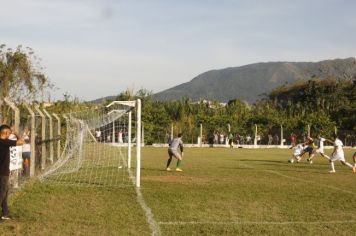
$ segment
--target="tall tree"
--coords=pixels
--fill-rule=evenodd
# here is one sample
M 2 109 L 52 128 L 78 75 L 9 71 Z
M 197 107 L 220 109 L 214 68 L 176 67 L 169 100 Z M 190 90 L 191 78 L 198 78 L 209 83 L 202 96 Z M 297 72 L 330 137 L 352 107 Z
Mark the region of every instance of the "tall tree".
M 38 99 L 38 95 L 43 96 L 45 88 L 51 87 L 48 78 L 41 72 L 43 69 L 40 64 L 40 59 L 35 54 L 32 49 L 28 47 L 23 49 L 21 45 L 14 50 L 10 48 L 7 48 L 5 44 L 1 44 L 0 47 L 0 111 L 4 117 L 8 112 L 1 102 L 2 102 L 4 98 L 9 97 L 12 101 L 19 102 Z
M 30 48 L 23 49 L 21 45 L 14 50 L 6 47 L 5 43 L 0 46 L 0 100 L 6 97 L 10 97 L 15 101 L 21 100 L 36 99 L 36 94 L 42 94 L 43 90 L 50 85 L 48 78 L 42 72 L 43 69 L 40 64 L 40 59 L 35 55 L 34 51 Z

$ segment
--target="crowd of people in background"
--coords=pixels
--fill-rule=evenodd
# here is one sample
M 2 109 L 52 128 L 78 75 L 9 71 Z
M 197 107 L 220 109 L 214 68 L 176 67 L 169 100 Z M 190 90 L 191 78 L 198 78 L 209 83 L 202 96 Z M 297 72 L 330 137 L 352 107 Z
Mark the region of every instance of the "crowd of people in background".
M 95 131 L 95 137 L 98 142 L 104 142 L 111 143 L 109 142 L 122 143 L 128 143 L 128 131 L 125 129 L 119 129 L 119 130 L 114 132 L 114 139 L 116 140 L 112 140 L 113 137 L 112 130 L 103 131 L 99 129 L 98 129 L 96 130 Z
M 213 136 L 213 140 L 212 144 L 228 144 L 231 146 L 232 144 L 239 145 L 250 145 L 254 144 L 254 142 L 255 138 L 258 145 L 262 144 L 263 138 L 262 134 L 257 134 L 256 137 L 252 136 L 251 134 L 242 135 L 238 133 L 234 135 L 231 131 L 227 134 L 223 132 L 220 132 L 216 131 Z M 277 134 L 273 135 L 272 134 L 268 134 L 268 145 L 278 145 L 280 144 L 280 140 L 278 135 Z
M 231 132 L 227 132 L 227 133 L 219 131 L 215 131 L 213 134 L 212 139 L 209 139 L 207 143 L 204 139 L 202 143 L 216 144 L 231 145 L 229 146 L 236 145 L 250 145 L 254 144 L 256 139 L 257 145 L 266 145 L 270 146 L 275 145 L 279 145 L 283 142 L 284 145 L 289 145 L 295 146 L 299 142 L 305 142 L 307 139 L 307 134 L 303 134 L 299 136 L 292 131 L 286 139 L 281 140 L 280 136 L 276 133 L 269 132 L 266 137 L 259 133 L 255 136 L 247 133 L 248 134 L 243 135 L 239 133 L 234 134 Z M 344 138 L 344 145 L 352 147 L 356 145 L 355 135 L 347 134 Z

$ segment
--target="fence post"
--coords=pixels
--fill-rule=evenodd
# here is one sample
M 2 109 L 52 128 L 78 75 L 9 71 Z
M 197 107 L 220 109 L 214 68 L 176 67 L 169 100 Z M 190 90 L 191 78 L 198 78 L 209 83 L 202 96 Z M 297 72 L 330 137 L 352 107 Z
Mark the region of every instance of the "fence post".
M 41 169 L 44 170 L 46 165 L 46 147 L 45 143 L 46 129 L 46 120 L 45 116 L 40 109 L 39 105 L 37 103 L 34 107 L 37 112 L 41 117 L 42 122 L 41 133 L 41 148 L 42 146 L 41 155 Z
M 199 134 L 200 138 L 200 143 L 199 144 L 201 148 L 202 146 L 203 142 L 202 144 L 203 132 L 203 127 L 201 122 L 200 124 L 200 136 Z
M 35 114 L 28 104 L 25 104 L 25 106 L 30 114 L 31 118 L 31 125 L 30 138 L 31 142 L 30 165 L 30 177 L 36 176 L 35 175 L 36 151 L 35 147 L 36 143 L 36 133 L 35 118 Z
M 254 147 L 257 147 L 257 142 L 258 128 L 256 123 L 255 125 L 255 132 L 254 143 Z
M 3 105 L 3 101 L 1 98 L 0 101 L 0 113 L 1 111 L 3 109 L 1 109 Z M 1 114 L 1 112 L 0 114 L 1 115 L 0 124 L 1 126 L 4 120 L 4 118 Z
M 53 113 L 52 112 L 53 118 L 54 116 L 57 121 L 57 159 L 59 159 L 61 155 L 60 149 L 61 145 L 60 147 L 61 143 L 60 145 L 61 141 L 60 139 L 61 133 L 61 120 L 59 116 L 57 114 Z
M 284 146 L 284 142 L 283 131 L 283 126 L 282 125 L 280 126 L 281 130 L 281 139 L 280 143 L 281 141 L 280 146 L 283 147 Z
M 15 131 L 18 132 L 19 132 L 20 120 L 20 112 L 17 106 L 11 101 L 7 98 L 4 98 L 5 103 L 13 110 L 15 114 L 14 117 L 14 121 Z M 15 173 L 14 178 L 14 188 L 18 188 L 19 182 L 19 172 L 20 171 L 16 170 L 13 172 Z
M 20 112 L 17 106 L 11 101 L 7 98 L 4 98 L 5 103 L 13 110 L 15 114 L 14 121 L 15 128 L 16 132 L 19 132 L 20 120 Z
M 48 117 L 49 121 L 49 141 L 50 157 L 50 163 L 53 164 L 54 158 L 54 153 L 53 136 L 53 122 L 52 117 L 47 111 L 44 107 L 43 110 L 46 116 Z
M 67 115 L 63 114 L 62 116 L 65 120 L 66 126 L 65 124 L 66 128 L 66 132 L 65 137 L 66 138 L 65 145 L 63 152 L 67 151 L 66 150 L 66 148 L 69 132 L 69 117 Z
M 309 138 L 310 136 L 310 125 L 308 123 L 307 128 L 307 132 Z
M 174 127 L 172 122 L 171 125 L 171 129 L 170 140 L 173 140 L 174 136 Z

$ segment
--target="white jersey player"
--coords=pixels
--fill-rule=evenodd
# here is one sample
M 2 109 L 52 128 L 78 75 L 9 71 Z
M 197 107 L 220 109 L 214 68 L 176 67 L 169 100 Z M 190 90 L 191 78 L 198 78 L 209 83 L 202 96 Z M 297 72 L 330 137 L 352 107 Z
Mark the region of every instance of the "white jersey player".
M 291 147 L 290 149 L 293 149 L 293 154 L 291 158 L 291 159 L 287 160 L 289 161 L 287 162 L 294 163 L 294 161 L 295 159 L 298 163 L 301 159 L 301 155 L 303 151 L 305 148 L 305 147 L 304 143 L 302 143 Z
M 325 154 L 324 151 L 324 142 L 331 142 L 331 143 L 333 142 L 322 137 L 321 136 L 320 132 L 317 136 L 317 148 L 316 153 L 318 153 L 322 156 L 328 159 L 329 161 L 330 159 L 330 157 Z
M 353 169 L 353 166 L 349 163 L 345 161 L 343 146 L 343 144 L 342 142 L 338 137 L 336 133 L 334 136 L 335 139 L 334 144 L 334 149 L 331 155 L 331 157 L 329 161 L 330 162 L 331 170 L 328 172 L 332 173 L 336 173 L 335 172 L 334 162 L 338 160 L 344 165 L 348 166 L 349 168 Z

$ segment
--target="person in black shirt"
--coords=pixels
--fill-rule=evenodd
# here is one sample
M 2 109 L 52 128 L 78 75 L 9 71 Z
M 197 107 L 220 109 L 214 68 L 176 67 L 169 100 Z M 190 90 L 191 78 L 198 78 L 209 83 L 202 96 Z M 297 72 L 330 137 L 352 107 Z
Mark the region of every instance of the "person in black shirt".
M 10 147 L 15 146 L 19 146 L 23 144 L 23 140 L 17 137 L 17 141 L 9 140 L 9 137 L 12 133 L 11 128 L 7 125 L 1 125 L 0 128 L 0 205 L 2 209 L 2 214 L 1 219 L 6 220 L 11 219 L 9 215 L 9 211 L 7 203 L 8 194 L 9 190 L 10 160 Z

